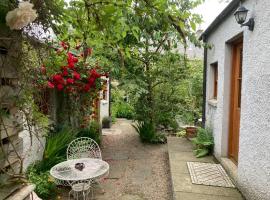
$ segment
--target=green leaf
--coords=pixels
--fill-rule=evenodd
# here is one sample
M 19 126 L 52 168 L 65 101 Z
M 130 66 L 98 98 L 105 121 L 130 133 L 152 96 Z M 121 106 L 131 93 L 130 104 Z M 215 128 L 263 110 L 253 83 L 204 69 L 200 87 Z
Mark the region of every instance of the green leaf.
M 200 158 L 205 156 L 208 155 L 209 151 L 208 149 L 198 149 L 194 151 L 197 158 Z
M 195 24 L 192 20 L 190 23 L 190 24 L 193 31 L 196 31 L 196 22 Z

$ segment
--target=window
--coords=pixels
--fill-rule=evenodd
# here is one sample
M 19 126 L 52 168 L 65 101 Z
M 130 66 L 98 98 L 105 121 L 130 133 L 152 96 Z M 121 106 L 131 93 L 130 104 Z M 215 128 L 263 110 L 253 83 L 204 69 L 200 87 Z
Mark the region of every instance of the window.
M 212 64 L 211 65 L 213 76 L 213 99 L 217 99 L 218 87 L 218 64 L 217 62 Z

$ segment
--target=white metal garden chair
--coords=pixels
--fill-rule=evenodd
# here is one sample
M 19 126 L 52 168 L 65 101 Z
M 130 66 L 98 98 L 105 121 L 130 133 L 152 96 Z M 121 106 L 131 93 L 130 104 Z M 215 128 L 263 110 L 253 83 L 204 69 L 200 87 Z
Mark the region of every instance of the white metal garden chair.
M 72 141 L 69 145 L 67 149 L 67 160 L 73 159 L 84 158 L 91 158 L 102 159 L 101 151 L 99 146 L 93 139 L 86 137 L 81 137 Z
M 91 158 L 102 159 L 101 151 L 99 146 L 93 139 L 86 137 L 81 137 L 72 141 L 69 145 L 67 149 L 67 160 L 73 159 L 86 158 Z M 80 194 L 83 195 L 83 199 L 86 200 L 85 198 L 89 196 L 90 190 L 92 190 L 92 198 L 93 196 L 93 190 L 91 186 L 93 186 L 90 184 L 94 183 L 98 184 L 99 180 L 88 180 L 88 182 L 86 183 L 78 182 L 78 181 L 71 183 L 72 189 L 70 192 L 70 196 L 72 194 L 76 200 Z M 89 192 L 88 190 L 89 187 Z
M 89 199 L 89 195 L 91 191 L 91 180 L 85 180 L 83 181 L 75 181 L 71 184 L 71 188 L 72 188 L 70 192 L 69 193 L 69 200 L 70 200 L 71 194 L 73 197 L 73 199 L 80 200 L 80 199 L 87 200 Z M 93 189 L 92 191 L 92 198 L 93 196 Z

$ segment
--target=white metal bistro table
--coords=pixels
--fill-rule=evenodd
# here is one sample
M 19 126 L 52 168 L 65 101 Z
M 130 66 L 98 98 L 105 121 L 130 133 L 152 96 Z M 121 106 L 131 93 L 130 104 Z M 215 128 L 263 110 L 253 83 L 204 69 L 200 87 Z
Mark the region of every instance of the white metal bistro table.
M 51 176 L 52 176 L 56 179 L 67 184 L 70 184 L 75 181 L 90 180 L 94 180 L 102 178 L 108 175 L 109 173 L 109 164 L 106 162 L 100 159 L 88 158 L 81 158 L 79 159 L 73 159 L 62 162 L 58 164 L 51 168 L 50 172 Z M 81 167 L 81 169 L 77 168 Z

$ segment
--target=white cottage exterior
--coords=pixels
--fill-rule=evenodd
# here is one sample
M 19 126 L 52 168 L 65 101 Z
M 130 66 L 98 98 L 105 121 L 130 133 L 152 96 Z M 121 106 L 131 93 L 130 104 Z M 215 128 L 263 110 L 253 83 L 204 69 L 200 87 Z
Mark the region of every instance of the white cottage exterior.
M 242 5 L 249 9 L 247 20 L 254 17 L 255 23 L 254 31 L 250 31 L 247 27 L 242 27 L 237 23 L 233 14 L 240 4 L 240 0 L 233 0 L 200 37 L 213 48 L 205 49 L 204 57 L 205 61 L 204 80 L 204 113 L 203 120 L 206 126 L 212 127 L 215 144 L 214 153 L 215 156 L 231 174 L 244 196 L 249 200 L 270 200 L 270 0 L 248 0 L 242 1 Z

